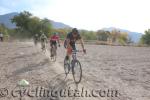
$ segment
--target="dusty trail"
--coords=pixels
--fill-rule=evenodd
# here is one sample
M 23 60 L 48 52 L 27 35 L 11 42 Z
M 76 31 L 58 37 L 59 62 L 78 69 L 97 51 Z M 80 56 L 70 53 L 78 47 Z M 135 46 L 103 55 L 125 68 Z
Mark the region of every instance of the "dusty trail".
M 107 93 L 102 92 L 101 96 L 97 97 L 89 97 L 89 95 L 85 97 L 52 97 L 54 98 L 40 96 L 36 97 L 23 96 L 21 100 L 92 100 L 150 100 L 150 78 L 149 80 L 150 74 L 150 48 L 142 47 L 132 47 L 110 46 L 106 46 L 86 45 L 87 55 L 78 54 L 78 57 L 81 62 L 83 71 L 83 78 L 81 83 L 79 84 L 78 89 L 81 92 L 84 87 L 84 96 L 86 92 L 92 96 L 90 92 L 93 90 L 103 90 Z M 53 89 L 59 91 L 62 89 L 66 89 L 70 87 L 72 90 L 76 89 L 76 85 L 75 85 L 71 74 L 66 78 L 64 73 L 63 64 L 63 60 L 65 56 L 65 49 L 62 47 L 58 49 L 58 53 L 59 57 L 57 58 L 57 62 L 51 62 L 49 58 L 49 54 L 48 50 L 45 55 L 39 47 L 35 47 L 32 43 L 24 43 L 16 42 L 14 43 L 0 43 L 0 88 L 4 88 L 8 89 L 9 95 L 6 97 L 1 97 L 0 95 L 0 100 L 19 100 L 19 94 L 16 98 L 10 95 L 10 91 L 17 88 L 17 82 L 22 79 L 25 79 L 30 82 L 30 86 L 34 89 L 36 87 L 41 87 Z M 107 95 L 108 90 L 117 90 L 117 97 L 111 97 L 111 95 Z M 99 94 L 94 91 L 94 96 Z

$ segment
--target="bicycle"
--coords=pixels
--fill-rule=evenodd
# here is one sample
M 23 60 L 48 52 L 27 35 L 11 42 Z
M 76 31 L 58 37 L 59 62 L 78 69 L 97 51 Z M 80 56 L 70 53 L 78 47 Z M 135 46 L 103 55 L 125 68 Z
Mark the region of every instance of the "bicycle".
M 57 52 L 56 51 L 56 46 L 52 45 L 51 52 L 51 60 L 56 61 Z
M 42 52 L 46 52 L 46 43 L 43 41 L 41 44 L 42 48 L 41 46 Z
M 66 76 L 69 74 L 70 70 L 72 71 L 73 78 L 75 83 L 78 84 L 81 82 L 82 76 L 82 69 L 80 61 L 77 59 L 77 52 L 81 52 L 83 51 L 76 50 L 72 50 L 72 59 L 70 62 L 70 58 L 68 61 L 65 57 L 64 62 L 64 68 Z
M 34 45 L 37 46 L 38 40 L 34 39 Z

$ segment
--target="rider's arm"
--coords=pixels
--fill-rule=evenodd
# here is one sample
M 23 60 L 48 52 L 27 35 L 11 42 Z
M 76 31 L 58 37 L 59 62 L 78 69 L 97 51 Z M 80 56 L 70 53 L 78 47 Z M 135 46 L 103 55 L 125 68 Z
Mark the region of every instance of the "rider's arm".
M 70 43 L 70 39 L 68 37 L 66 40 L 67 48 L 71 48 Z
M 84 43 L 82 38 L 80 34 L 79 33 L 78 38 L 79 40 L 83 50 L 85 53 Z
M 82 38 L 79 40 L 81 44 L 83 51 L 85 48 L 84 47 L 84 43 Z
M 60 38 L 58 37 L 57 41 L 60 46 Z
M 81 37 L 80 42 L 84 53 L 86 54 L 86 49 L 84 47 L 84 43 L 82 38 Z
M 70 43 L 70 34 L 68 32 L 66 39 L 66 48 L 71 48 Z

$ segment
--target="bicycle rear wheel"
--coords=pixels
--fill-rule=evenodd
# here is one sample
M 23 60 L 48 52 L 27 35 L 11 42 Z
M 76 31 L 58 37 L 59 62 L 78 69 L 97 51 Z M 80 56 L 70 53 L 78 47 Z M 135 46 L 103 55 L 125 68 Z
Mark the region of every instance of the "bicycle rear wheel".
M 65 57 L 64 62 L 64 69 L 66 76 L 69 74 L 70 70 L 70 60 L 67 60 Z
M 42 52 L 44 52 L 45 54 L 46 50 L 46 44 L 44 43 L 42 43 Z
M 74 80 L 75 83 L 78 84 L 81 82 L 82 76 L 82 68 L 80 62 L 77 60 L 72 60 L 71 64 L 72 66 L 72 73 Z
M 51 59 L 52 61 L 56 61 L 56 55 L 57 57 L 56 48 L 53 47 L 52 50 L 51 55 Z

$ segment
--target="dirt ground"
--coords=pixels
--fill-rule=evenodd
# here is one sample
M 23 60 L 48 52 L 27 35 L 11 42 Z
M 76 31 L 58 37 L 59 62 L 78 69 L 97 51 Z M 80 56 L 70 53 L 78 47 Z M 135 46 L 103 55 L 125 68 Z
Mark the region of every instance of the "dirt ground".
M 45 52 L 47 53 L 42 52 L 39 46 L 35 47 L 33 43 L 28 42 L 15 42 L 9 43 L 5 42 L 0 44 L 0 100 L 150 100 L 150 48 L 146 47 L 138 47 L 116 46 L 92 45 L 86 45 L 85 47 L 87 50 L 87 54 L 85 55 L 81 53 L 78 54 L 78 58 L 82 65 L 83 75 L 81 83 L 77 86 L 74 82 L 71 74 L 66 77 L 64 73 L 63 65 L 63 61 L 65 56 L 65 50 L 62 44 L 58 51 L 58 56 L 56 62 L 52 62 L 49 57 L 49 51 Z M 30 85 L 28 86 L 19 86 L 18 82 L 23 79 L 28 81 Z M 48 90 L 55 91 L 54 94 L 50 96 L 46 94 Z M 64 94 L 60 96 L 60 91 L 65 91 Z

